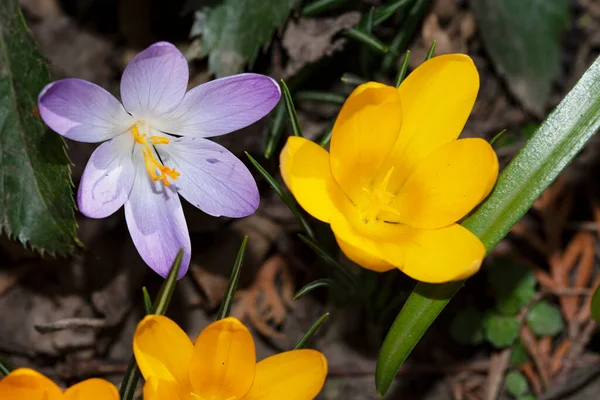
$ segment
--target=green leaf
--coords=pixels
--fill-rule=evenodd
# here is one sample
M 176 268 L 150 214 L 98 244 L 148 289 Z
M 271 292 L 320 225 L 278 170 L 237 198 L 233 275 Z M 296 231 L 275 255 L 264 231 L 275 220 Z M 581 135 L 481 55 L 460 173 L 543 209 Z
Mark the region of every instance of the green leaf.
M 526 108 L 540 116 L 543 112 L 548 100 L 552 86 L 560 71 L 560 39 L 570 21 L 568 0 L 471 0 L 470 4 L 474 11 L 485 46 L 496 68 L 505 78 L 510 89 Z
M 561 332 L 564 328 L 564 326 L 560 310 L 554 305 L 546 301 L 540 301 L 533 306 L 526 315 L 526 320 L 529 326 L 534 333 L 539 336 L 553 336 Z
M 145 285 L 142 289 L 144 304 L 145 311 L 147 315 L 152 313 L 152 301 Z
M 7 375 L 13 370 L 9 363 L 1 357 L 0 358 L 0 375 L 5 376 Z
M 521 373 L 517 371 L 511 371 L 506 375 L 506 379 L 505 383 L 507 392 L 513 397 L 517 398 L 526 394 L 529 389 L 529 385 L 527 380 L 525 376 Z
M 518 337 L 521 325 L 518 319 L 514 316 L 508 316 L 497 314 L 493 312 L 488 312 L 485 316 L 483 322 L 485 337 L 491 344 L 497 348 L 503 348 L 511 345 L 515 340 Z
M 525 394 L 527 395 L 520 396 L 516 399 L 519 400 L 536 400 L 536 397 L 532 395 L 529 394 Z
M 202 42 L 205 47 L 205 51 L 209 53 L 209 70 L 219 77 L 235 74 L 241 72 L 246 64 L 253 62 L 262 46 L 269 43 L 276 28 L 285 22 L 297 0 L 225 0 L 222 4 L 196 16 L 202 35 Z
M 600 127 L 600 58 L 598 58 L 564 99 L 546 119 L 525 146 L 502 172 L 491 195 L 462 225 L 479 237 L 488 252 L 504 237 L 541 194 L 560 173 Z M 387 392 L 397 372 L 416 344 L 458 290 L 464 285 L 464 281 L 441 284 L 419 283 L 409 297 L 393 324 L 385 339 L 378 359 L 376 375 L 376 385 L 378 393 L 382 396 Z
M 65 144 L 61 136 L 46 129 L 37 111 L 37 96 L 50 78 L 46 64 L 27 28 L 17 0 L 1 0 L 0 5 L 0 229 L 23 244 L 41 252 L 69 254 L 79 246 L 76 231 L 75 208 L 70 171 L 70 162 L 65 151 Z
M 305 17 L 313 16 L 318 14 L 338 7 L 344 4 L 348 0 L 316 0 L 307 4 L 302 10 L 302 15 Z
M 389 53 L 389 47 L 373 35 L 362 30 L 355 28 L 345 29 L 344 34 L 348 37 L 354 39 L 368 46 L 374 50 L 383 54 Z
M 395 79 L 395 87 L 399 87 L 402 82 L 405 78 L 407 74 L 408 69 L 408 65 L 410 58 L 410 50 L 407 50 Z
M 289 89 L 287 85 L 283 79 L 281 81 L 281 86 L 286 106 L 288 117 L 292 126 L 293 135 L 302 137 L 302 131 L 297 115 L 291 94 Z
M 316 332 L 324 321 L 328 318 L 330 314 L 326 313 L 320 317 L 303 337 L 296 345 L 293 350 L 296 350 L 304 348 L 307 343 L 312 337 Z
M 430 0 L 415 0 L 408 11 L 403 23 L 399 24 L 399 29 L 392 41 L 389 47 L 389 53 L 384 58 L 382 65 L 382 69 L 386 72 L 390 71 L 396 63 L 397 55 L 407 47 L 421 21 Z
M 511 367 L 518 367 L 526 363 L 529 359 L 529 355 L 526 349 L 521 340 L 517 340 L 514 344 L 511 352 L 510 363 Z
M 248 241 L 248 236 L 246 235 L 243 240 L 239 249 L 235 263 L 229 279 L 228 285 L 223 297 L 217 317 L 217 320 L 223 319 L 229 316 L 238 284 L 242 265 Z
M 496 308 L 500 313 L 507 315 L 516 315 L 522 307 L 529 303 L 535 294 L 536 280 L 533 271 L 525 265 L 519 264 L 510 258 L 497 259 L 492 266 L 487 270 L 488 280 L 495 294 Z
M 270 117 L 270 121 L 268 135 L 266 141 L 264 154 L 265 158 L 269 159 L 274 152 L 283 134 L 284 130 L 284 126 L 286 111 L 286 107 L 284 102 L 279 102 L 274 111 Z
M 246 152 L 245 154 L 257 170 L 267 181 L 276 193 L 284 202 L 293 214 L 298 222 L 310 238 L 314 239 L 314 233 L 308 222 L 296 205 L 295 201 L 283 190 L 279 184 L 250 154 Z
M 483 322 L 483 314 L 473 307 L 469 307 L 456 314 L 450 326 L 450 335 L 458 342 L 465 345 L 469 344 L 474 345 L 481 343 L 484 338 L 484 334 L 482 322 Z
M 324 278 L 310 282 L 301 288 L 295 295 L 293 299 L 297 300 L 305 296 L 305 295 L 318 288 L 325 287 L 329 287 L 335 284 L 335 283 L 332 279 Z
M 160 289 L 155 302 L 152 307 L 152 314 L 161 315 L 165 315 L 172 297 L 177 281 L 183 254 L 183 249 L 180 249 L 167 276 Z M 120 398 L 123 400 L 132 400 L 134 395 L 141 375 L 136 363 L 135 357 L 132 355 L 120 387 Z
M 591 306 L 591 314 L 593 319 L 598 323 L 600 323 L 600 286 L 598 286 L 595 291 L 593 295 Z

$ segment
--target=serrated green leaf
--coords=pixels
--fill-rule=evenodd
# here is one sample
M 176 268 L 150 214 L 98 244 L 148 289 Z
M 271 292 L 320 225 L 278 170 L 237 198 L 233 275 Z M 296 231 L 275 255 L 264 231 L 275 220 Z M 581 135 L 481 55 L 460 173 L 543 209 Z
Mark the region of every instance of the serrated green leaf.
M 533 306 L 526 315 L 526 320 L 529 326 L 534 333 L 539 336 L 552 336 L 561 332 L 564 328 L 564 326 L 560 310 L 554 305 L 546 301 L 540 301 Z
M 507 392 L 512 396 L 517 398 L 524 395 L 528 392 L 529 388 L 528 382 L 525 376 L 521 373 L 517 371 L 510 371 L 506 376 L 506 381 L 505 383 Z
M 485 314 L 483 322 L 485 337 L 495 348 L 504 348 L 511 345 L 518 336 L 521 324 L 516 317 L 501 315 L 493 312 L 489 312 Z
M 500 313 L 507 315 L 516 315 L 522 307 L 529 303 L 535 294 L 536 280 L 532 270 L 526 266 L 515 262 L 512 258 L 497 259 L 488 271 L 488 280 L 495 294 L 496 308 Z
M 521 340 L 517 340 L 514 344 L 511 352 L 510 363 L 511 367 L 518 367 L 526 363 L 529 359 L 529 355 L 526 349 Z
M 560 71 L 560 42 L 562 34 L 568 26 L 570 20 L 568 0 L 471 0 L 470 4 L 474 11 L 485 46 L 496 68 L 505 78 L 510 89 L 526 108 L 540 116 L 543 112 L 548 101 L 552 86 Z
M 202 42 L 209 55 L 209 70 L 219 77 L 235 74 L 241 72 L 246 64 L 253 62 L 262 46 L 269 43 L 275 29 L 285 22 L 297 0 L 226 0 L 219 6 L 205 11 L 201 16 L 204 20 L 199 28 L 202 32 Z
M 473 307 L 469 307 L 456 314 L 450 325 L 450 333 L 453 339 L 462 344 L 468 344 L 475 345 L 481 343 L 484 338 L 484 332 L 482 323 L 483 321 L 483 314 Z
M 17 0 L 1 0 L 0 5 L 0 230 L 41 252 L 68 254 L 78 247 L 70 170 L 70 162 L 65 152 L 65 143 L 59 135 L 46 129 L 37 112 L 37 96 L 50 77 L 45 60 L 39 51 L 26 26 Z

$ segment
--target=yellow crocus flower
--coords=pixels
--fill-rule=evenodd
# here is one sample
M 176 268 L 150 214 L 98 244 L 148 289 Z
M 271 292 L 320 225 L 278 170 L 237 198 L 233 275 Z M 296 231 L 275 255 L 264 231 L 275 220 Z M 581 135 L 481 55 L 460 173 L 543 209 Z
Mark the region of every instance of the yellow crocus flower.
M 34 370 L 26 368 L 21 368 L 13 371 L 0 381 L 0 399 L 7 400 L 119 400 L 120 397 L 117 388 L 111 383 L 102 379 L 94 378 L 83 381 L 71 387 L 64 392 L 50 379 Z
M 275 355 L 256 363 L 255 345 L 252 336 L 246 327 L 237 319 L 230 317 L 212 323 L 202 331 L 194 344 L 182 329 L 166 316 L 149 315 L 140 322 L 135 333 L 133 347 L 136 360 L 142 374 L 146 380 L 143 391 L 145 400 L 312 400 L 321 390 L 327 374 L 327 361 L 321 353 L 314 350 L 294 350 Z
M 372 82 L 358 86 L 346 101 L 334 125 L 329 153 L 315 143 L 300 137 L 290 137 L 280 157 L 281 173 L 286 184 L 302 207 L 317 219 L 330 224 L 341 250 L 352 260 L 367 269 L 383 272 L 397 267 L 413 278 L 425 282 L 438 283 L 467 278 L 478 270 L 485 254 L 484 246 L 477 237 L 457 223 L 489 194 L 496 181 L 498 173 L 498 159 L 491 146 L 484 139 L 470 138 L 457 140 L 472 110 L 479 87 L 479 75 L 470 57 L 459 53 L 435 57 L 416 68 L 398 88 Z

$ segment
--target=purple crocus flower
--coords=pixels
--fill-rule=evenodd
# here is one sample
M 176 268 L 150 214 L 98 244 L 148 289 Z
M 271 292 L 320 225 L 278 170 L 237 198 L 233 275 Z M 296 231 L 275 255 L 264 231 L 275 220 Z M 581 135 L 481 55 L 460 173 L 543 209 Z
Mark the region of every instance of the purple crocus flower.
M 65 79 L 51 83 L 42 90 L 38 100 L 41 117 L 50 128 L 67 138 L 82 142 L 104 142 L 93 153 L 82 176 L 77 196 L 80 212 L 91 218 L 105 218 L 124 205 L 126 221 L 135 246 L 146 263 L 165 278 L 179 248 L 185 248 L 180 275 L 185 275 L 189 265 L 191 250 L 190 238 L 178 193 L 189 202 L 206 213 L 215 216 L 242 217 L 252 214 L 259 205 L 259 193 L 252 175 L 242 162 L 225 148 L 205 138 L 229 133 L 252 124 L 270 112 L 280 99 L 279 86 L 272 78 L 256 74 L 242 74 L 215 80 L 198 86 L 186 93 L 189 75 L 187 62 L 181 52 L 170 43 L 160 42 L 152 45 L 137 55 L 125 69 L 120 86 L 122 104 L 104 89 L 92 83 L 78 79 Z

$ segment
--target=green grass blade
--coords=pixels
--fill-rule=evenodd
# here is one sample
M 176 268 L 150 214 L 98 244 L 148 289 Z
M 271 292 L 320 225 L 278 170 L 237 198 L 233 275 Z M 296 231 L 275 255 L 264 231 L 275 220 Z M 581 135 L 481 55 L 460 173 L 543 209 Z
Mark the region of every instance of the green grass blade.
M 511 228 L 526 212 L 547 187 L 557 178 L 560 173 L 600 127 L 600 58 L 598 58 L 564 99 L 540 126 L 533 136 L 500 175 L 497 184 L 489 198 L 462 224 L 480 238 L 488 252 L 509 232 Z M 376 376 L 376 385 L 378 393 L 383 396 L 388 390 L 393 378 L 413 348 L 446 305 L 465 282 L 455 282 L 439 285 L 418 283 L 394 322 L 383 344 L 377 365 Z
M 144 304 L 146 315 L 153 313 L 152 312 L 152 301 L 150 296 L 146 287 L 144 286 L 142 289 Z
M 307 234 L 310 237 L 314 240 L 315 236 L 313 231 L 308 222 L 296 205 L 295 201 L 285 192 L 274 178 L 248 153 L 246 151 L 246 156 L 259 172 L 267 181 L 276 193 L 284 202 L 288 207 L 304 230 Z
M 13 369 L 10 365 L 4 358 L 0 357 L 0 375 L 5 376 L 7 376 Z
M 166 312 L 177 282 L 177 277 L 179 272 L 184 249 L 181 249 L 178 253 L 171 268 L 167 277 L 160 288 L 159 293 L 154 304 L 152 305 L 151 314 L 164 315 Z M 136 363 L 134 356 L 132 356 L 129 363 L 120 388 L 120 395 L 122 400 L 132 400 L 134 395 L 141 375 Z
M 356 28 L 351 28 L 344 31 L 344 34 L 348 37 L 358 41 L 383 54 L 389 53 L 389 47 L 379 40 L 378 38 L 371 34 Z
M 219 311 L 217 315 L 217 320 L 227 318 L 230 314 L 235 294 L 238 284 L 241 270 L 249 236 L 246 235 L 243 240 L 239 249 L 233 269 L 229 279 L 228 285 L 222 300 Z
M 335 125 L 331 124 L 324 133 L 321 140 L 320 139 L 319 145 L 324 148 L 328 146 L 330 144 L 332 136 L 333 126 Z
M 330 313 L 326 313 L 320 317 L 303 337 L 296 345 L 293 350 L 296 350 L 301 349 L 305 347 L 307 343 L 316 332 L 324 321 L 329 317 Z
M 305 296 L 305 295 L 318 288 L 325 287 L 329 287 L 336 283 L 331 279 L 325 278 L 323 279 L 319 279 L 311 282 L 307 284 L 298 291 L 294 296 L 293 300 L 297 300 Z
M 286 107 L 284 103 L 280 102 L 276 107 L 272 117 L 267 137 L 265 144 L 265 148 L 264 153 L 265 158 L 269 159 L 275 151 L 279 142 L 284 131 L 285 119 L 286 111 Z
M 410 50 L 407 50 L 404 57 L 395 80 L 395 87 L 399 87 L 405 78 L 407 74 L 409 61 L 410 59 Z
M 305 17 L 314 16 L 321 13 L 335 8 L 340 6 L 344 4 L 347 0 L 316 0 L 306 5 L 302 10 L 301 14 Z
M 307 91 L 302 91 L 296 93 L 295 97 L 297 101 L 310 101 L 319 102 L 337 105 L 343 105 L 346 99 L 346 96 L 336 93 L 329 92 Z
M 282 78 L 281 84 L 287 111 L 290 122 L 292 126 L 293 135 L 302 137 L 302 131 L 300 126 L 295 108 L 290 91 L 287 85 Z
M 432 44 L 431 44 L 425 59 L 425 61 L 427 61 L 429 60 L 434 56 L 437 43 L 436 40 L 433 40 Z

